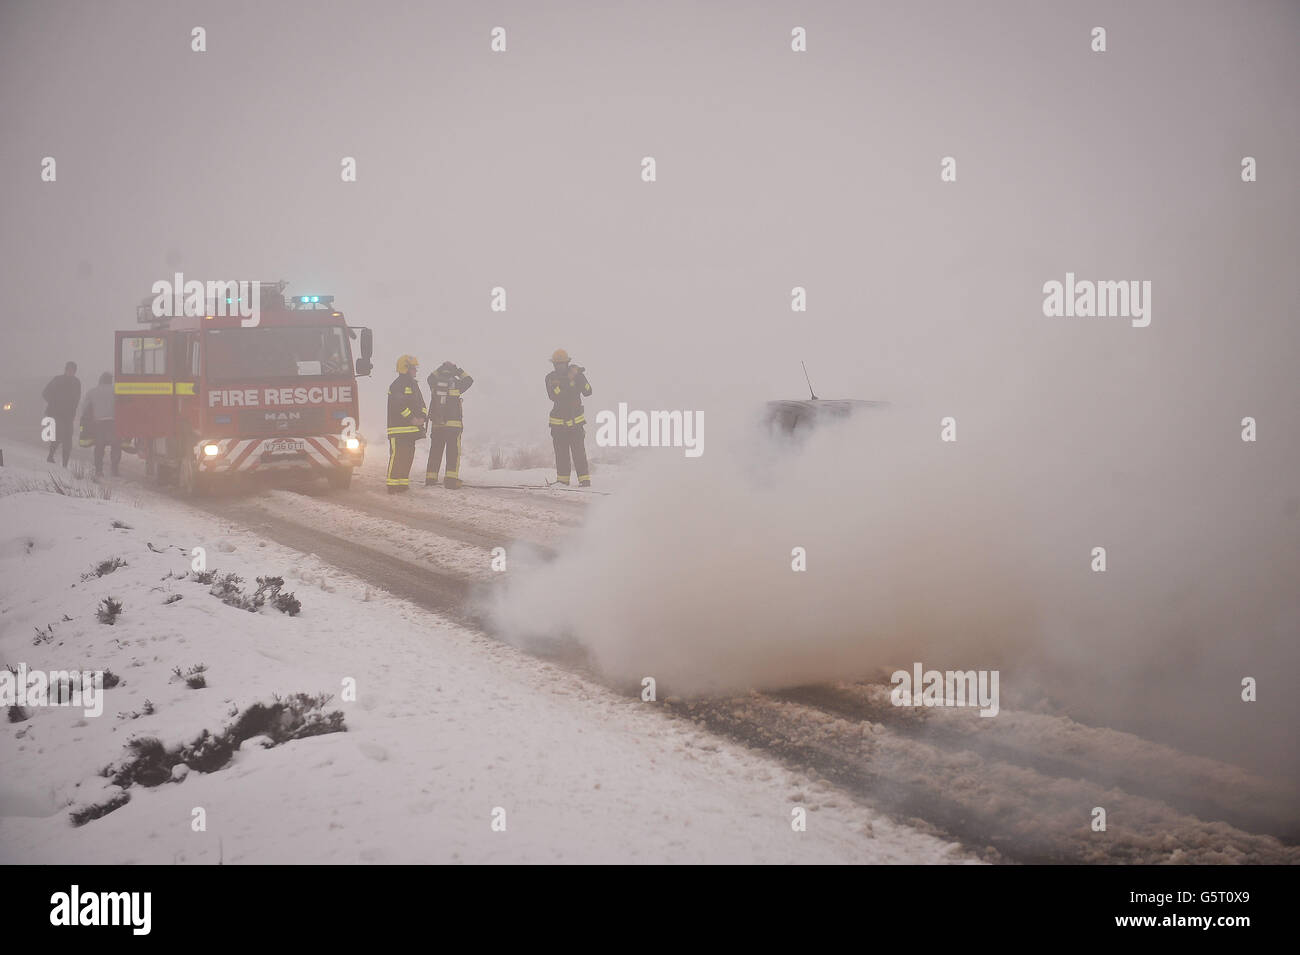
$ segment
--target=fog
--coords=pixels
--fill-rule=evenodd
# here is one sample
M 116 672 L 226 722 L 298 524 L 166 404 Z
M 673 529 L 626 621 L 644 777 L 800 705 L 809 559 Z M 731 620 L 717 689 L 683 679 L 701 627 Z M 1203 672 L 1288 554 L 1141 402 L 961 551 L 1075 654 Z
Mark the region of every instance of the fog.
M 1258 462 L 1230 461 L 1228 439 L 1207 450 L 1194 435 L 1167 434 L 1157 418 L 1108 432 L 1108 453 L 1123 465 L 1072 448 L 1041 413 L 1018 410 L 982 416 L 979 444 L 939 443 L 938 416 L 920 406 L 868 412 L 847 424 L 824 427 L 799 446 L 736 428 L 744 440 L 716 442 L 698 461 L 661 450 L 631 485 L 595 508 L 582 534 L 554 564 L 511 581 L 491 607 L 499 631 L 530 650 L 576 641 L 597 671 L 625 686 L 653 676 L 660 694 L 686 696 L 781 688 L 825 681 L 886 678 L 894 669 L 1000 669 L 1003 706 L 1036 708 L 1147 735 L 1188 750 L 1294 777 L 1297 759 L 1293 743 L 1300 708 L 1282 676 L 1300 670 L 1300 546 L 1295 488 L 1259 480 Z M 1239 684 L 1248 675 L 1270 690 L 1255 704 L 1242 703 Z M 1293 453 L 1268 455 L 1266 470 L 1297 474 Z M 1107 548 L 1107 572 L 1093 572 L 1092 547 Z M 807 571 L 792 572 L 794 547 L 807 553 Z
M 465 402 L 467 452 L 502 441 L 545 442 L 547 356 L 563 345 L 586 367 L 596 393 L 587 406 L 705 410 L 710 425 L 704 458 L 645 448 L 628 493 L 608 499 L 548 576 L 514 592 L 515 624 L 574 633 L 619 678 L 652 671 L 693 692 L 861 675 L 935 655 L 935 666 L 1003 666 L 1003 693 L 1025 702 L 1048 697 L 1084 717 L 1124 723 L 1185 745 L 1297 771 L 1292 746 L 1300 572 L 1300 330 L 1295 307 L 1300 9 L 1293 3 L 912 4 L 584 3 L 9 3 L 0 8 L 0 265 L 6 301 L 0 380 L 55 373 L 72 358 L 86 383 L 111 363 L 112 330 L 132 326 L 135 305 L 160 278 L 289 280 L 291 292 L 333 293 L 352 323 L 375 329 L 376 373 L 362 386 L 363 426 L 373 441 L 382 435 L 382 397 L 399 353 L 418 354 L 426 372 L 449 357 L 477 378 Z M 802 359 L 822 396 L 891 400 L 889 413 L 815 438 L 799 454 L 758 444 L 745 411 L 768 398 L 803 396 Z M 1043 316 L 1043 283 L 1078 278 L 1152 282 L 1151 321 Z M 1240 677 L 1260 679 L 1260 703 L 1239 702 Z M 789 573 L 793 545 L 809 547 L 809 573 Z M 790 52 L 791 27 L 808 29 L 808 53 Z M 1107 573 L 1088 570 L 1092 547 L 1108 548 Z M 507 28 L 508 52 L 490 53 L 489 30 Z M 939 442 L 941 417 L 957 419 L 957 442 Z M 1241 157 L 1257 158 L 1259 181 L 1241 182 Z M 207 53 L 190 52 L 191 27 L 207 29 Z M 640 181 L 642 156 L 656 157 L 657 182 Z M 792 287 L 807 288 L 808 311 L 790 311 Z M 1240 441 L 1244 416 L 1258 420 L 1258 442 Z M 1107 28 L 1107 52 L 1091 52 L 1092 27 Z M 356 158 L 357 182 L 340 181 L 342 157 Z M 507 312 L 490 311 L 493 287 L 507 289 Z M 57 159 L 57 182 L 40 181 L 44 156 Z M 944 156 L 956 158 L 957 181 L 939 181 Z

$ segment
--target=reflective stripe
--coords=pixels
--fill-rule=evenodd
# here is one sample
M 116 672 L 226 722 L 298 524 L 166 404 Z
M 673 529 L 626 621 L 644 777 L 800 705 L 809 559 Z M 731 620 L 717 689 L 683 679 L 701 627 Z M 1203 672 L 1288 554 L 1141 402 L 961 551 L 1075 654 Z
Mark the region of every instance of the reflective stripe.
M 561 393 L 561 387 L 557 385 L 554 389 L 554 393 L 558 395 L 559 394 Z
M 572 426 L 585 423 L 585 415 L 580 415 L 572 419 L 564 419 L 551 416 L 549 419 L 549 424 L 557 426 Z
M 570 484 L 570 479 L 568 475 L 557 475 L 557 483 L 563 484 L 567 486 Z
M 114 395 L 168 395 L 173 394 L 173 384 L 169 382 L 115 382 L 114 387 Z
M 404 390 L 405 394 L 409 395 L 413 393 L 411 388 L 407 386 Z
M 170 382 L 114 382 L 114 394 L 127 395 L 167 395 L 174 394 L 191 396 L 196 394 L 196 384 L 192 382 L 178 382 L 174 384 Z
M 387 429 L 387 433 L 390 435 L 413 433 L 421 433 L 421 429 L 413 426 L 409 426 L 405 427 L 391 427 Z
M 397 449 L 397 439 L 391 436 L 389 439 L 390 450 L 389 463 L 386 478 L 386 484 L 389 486 L 409 486 L 410 482 L 409 477 L 404 479 L 396 478 L 392 477 Z
M 442 426 L 447 427 L 461 428 L 464 426 L 460 420 L 450 420 L 445 422 L 444 422 Z
M 448 394 L 449 396 L 458 397 L 462 394 L 458 389 L 449 389 Z
M 578 477 L 579 481 L 590 481 L 590 474 L 579 474 Z
M 405 417 L 409 417 L 412 413 L 411 409 L 407 408 L 403 408 L 401 412 L 400 411 L 400 416 Z

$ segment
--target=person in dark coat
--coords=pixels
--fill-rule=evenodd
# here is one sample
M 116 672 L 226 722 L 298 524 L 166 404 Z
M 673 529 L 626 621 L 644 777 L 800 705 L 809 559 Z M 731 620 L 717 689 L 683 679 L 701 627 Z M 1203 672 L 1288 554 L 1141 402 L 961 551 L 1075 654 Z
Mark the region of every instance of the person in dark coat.
M 47 462 L 53 463 L 56 446 L 62 446 L 62 465 L 68 467 L 74 433 L 74 424 L 81 397 L 81 384 L 76 375 L 77 367 L 75 362 L 66 362 L 64 373 L 52 379 L 43 390 L 42 396 L 46 403 L 45 415 L 55 421 L 55 437 L 49 444 Z

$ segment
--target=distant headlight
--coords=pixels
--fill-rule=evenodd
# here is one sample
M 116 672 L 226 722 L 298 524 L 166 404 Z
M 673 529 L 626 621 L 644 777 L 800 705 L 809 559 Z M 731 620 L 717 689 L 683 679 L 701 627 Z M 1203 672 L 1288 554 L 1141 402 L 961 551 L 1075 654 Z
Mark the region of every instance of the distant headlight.
M 205 455 L 210 457 L 218 455 L 220 448 L 215 444 L 206 444 L 203 449 Z
M 357 437 L 346 438 L 345 445 L 347 450 L 352 451 L 360 450 L 360 441 Z

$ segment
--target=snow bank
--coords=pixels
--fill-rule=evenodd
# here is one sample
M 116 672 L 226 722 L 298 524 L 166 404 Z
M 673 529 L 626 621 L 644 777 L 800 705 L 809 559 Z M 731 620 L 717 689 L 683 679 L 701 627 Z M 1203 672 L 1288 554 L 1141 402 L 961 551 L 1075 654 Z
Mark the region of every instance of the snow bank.
M 139 488 L 136 503 L 20 491 L 0 496 L 0 663 L 35 667 L 110 669 L 120 677 L 98 719 L 64 708 L 34 708 L 22 722 L 0 724 L 0 862 L 131 863 L 300 862 L 964 862 L 954 845 L 896 824 L 851 802 L 829 786 L 800 776 L 660 712 L 384 595 L 317 562 Z M 173 783 L 130 787 L 125 805 L 75 828 L 69 810 L 114 796 L 100 769 L 121 759 L 129 739 L 155 736 L 169 747 L 221 728 L 250 703 L 298 692 L 332 693 L 348 730 L 270 747 L 248 739 L 226 767 L 213 773 L 177 771 Z M 266 607 L 256 614 L 221 603 L 204 585 L 183 578 L 194 547 L 204 547 L 209 566 L 246 577 L 281 574 L 303 604 L 293 618 Z M 112 627 L 97 622 L 93 610 L 106 595 L 123 601 L 124 611 Z M 205 664 L 206 688 L 192 689 L 172 671 Z M 82 581 L 93 564 L 115 555 L 127 565 Z M 808 831 L 791 831 L 791 808 L 809 808 Z M 36 627 L 54 626 L 51 641 L 34 643 Z M 345 680 L 356 680 L 356 702 L 343 698 Z M 505 832 L 491 829 L 496 810 L 504 810 Z M 22 454 L 7 453 L 6 480 Z

